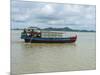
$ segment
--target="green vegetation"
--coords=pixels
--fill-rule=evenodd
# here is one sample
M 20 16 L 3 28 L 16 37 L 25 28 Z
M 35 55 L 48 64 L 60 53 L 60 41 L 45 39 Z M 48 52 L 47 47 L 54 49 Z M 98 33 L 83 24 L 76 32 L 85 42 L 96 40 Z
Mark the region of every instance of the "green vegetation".
M 82 30 L 72 29 L 68 27 L 60 28 L 54 28 L 50 27 L 48 28 L 41 29 L 41 30 L 54 31 L 70 31 L 75 32 L 73 31 L 78 32 L 97 32 L 93 30 Z M 13 28 L 15 29 L 10 29 L 13 30 L 24 30 L 21 28 Z M 40 29 L 40 28 L 39 27 L 39 29 Z

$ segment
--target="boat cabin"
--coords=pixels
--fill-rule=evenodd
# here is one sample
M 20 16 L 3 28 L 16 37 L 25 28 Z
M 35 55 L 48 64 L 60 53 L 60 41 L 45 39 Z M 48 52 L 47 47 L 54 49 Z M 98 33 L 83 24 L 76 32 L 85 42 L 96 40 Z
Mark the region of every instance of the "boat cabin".
M 33 38 L 37 37 L 41 37 L 41 32 L 39 28 L 34 27 L 30 27 L 26 29 L 24 29 L 23 33 L 24 33 L 29 37 L 35 37 Z

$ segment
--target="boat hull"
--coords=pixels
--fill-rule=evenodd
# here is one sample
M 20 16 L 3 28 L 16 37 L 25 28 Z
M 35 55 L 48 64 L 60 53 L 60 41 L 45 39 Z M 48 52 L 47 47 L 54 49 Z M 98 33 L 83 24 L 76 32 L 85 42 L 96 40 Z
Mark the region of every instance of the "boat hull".
M 62 38 L 28 38 L 24 39 L 26 43 L 30 42 L 31 43 L 72 43 L 76 41 L 77 37 L 78 36 L 72 36 L 74 37 Z

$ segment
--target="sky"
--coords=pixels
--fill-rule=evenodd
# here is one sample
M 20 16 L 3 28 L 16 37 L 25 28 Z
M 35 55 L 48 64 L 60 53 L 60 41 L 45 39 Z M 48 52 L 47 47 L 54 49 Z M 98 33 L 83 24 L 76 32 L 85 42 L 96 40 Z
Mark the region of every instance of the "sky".
M 95 25 L 96 19 L 96 6 L 94 5 L 85 5 L 71 4 L 55 3 L 50 3 L 40 2 L 36 2 L 28 1 L 12 0 L 11 3 L 11 28 L 24 28 L 32 26 L 35 27 L 44 28 L 51 27 L 58 28 L 69 27 L 73 29 L 84 30 L 96 30 L 96 23 Z

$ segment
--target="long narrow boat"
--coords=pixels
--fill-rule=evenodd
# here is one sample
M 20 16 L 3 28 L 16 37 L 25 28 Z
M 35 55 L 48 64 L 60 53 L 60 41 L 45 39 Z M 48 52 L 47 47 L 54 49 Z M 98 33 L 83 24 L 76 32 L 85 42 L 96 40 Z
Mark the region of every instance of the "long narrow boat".
M 21 39 L 24 39 L 26 41 L 24 42 L 37 43 L 72 43 L 76 41 L 77 37 L 77 35 L 68 37 L 61 37 L 62 33 L 55 32 L 51 33 L 52 32 L 47 32 L 48 34 L 48 38 L 47 36 L 43 36 L 44 33 L 43 33 L 39 31 L 33 29 L 35 28 L 31 28 L 30 30 L 29 28 L 27 32 L 26 29 L 21 33 Z M 52 33 L 53 36 L 52 37 L 50 36 Z M 56 36 L 59 35 L 59 37 Z M 45 32 L 45 34 L 46 34 L 46 33 Z M 49 36 L 49 34 L 50 34 L 50 35 Z M 55 35 L 54 36 L 54 34 L 55 34 Z

